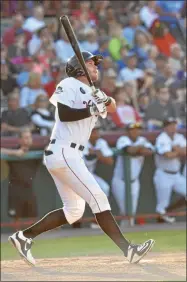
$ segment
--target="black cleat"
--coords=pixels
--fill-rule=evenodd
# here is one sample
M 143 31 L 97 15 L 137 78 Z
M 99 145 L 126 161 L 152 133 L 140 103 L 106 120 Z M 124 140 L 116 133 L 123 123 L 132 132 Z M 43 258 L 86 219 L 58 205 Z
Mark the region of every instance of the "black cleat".
M 136 244 L 130 244 L 128 248 L 127 255 L 127 259 L 128 259 L 130 263 L 138 263 L 152 248 L 155 242 L 153 239 L 149 239 L 149 240 L 143 243 L 144 244 L 140 244 L 134 245 Z
M 8 239 L 18 251 L 21 257 L 25 259 L 26 262 L 33 266 L 35 265 L 35 261 L 32 255 L 30 250 L 33 243 L 32 239 L 29 239 L 24 236 L 22 231 L 19 231 L 10 236 L 9 237 Z

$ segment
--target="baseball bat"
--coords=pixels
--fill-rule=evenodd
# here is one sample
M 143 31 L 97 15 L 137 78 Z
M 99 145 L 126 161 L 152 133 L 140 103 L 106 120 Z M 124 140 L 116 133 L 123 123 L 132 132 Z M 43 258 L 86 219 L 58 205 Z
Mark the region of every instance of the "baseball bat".
M 63 26 L 70 43 L 75 53 L 80 64 L 82 68 L 83 69 L 93 93 L 97 90 L 96 89 L 92 80 L 86 67 L 85 61 L 81 52 L 79 46 L 77 39 L 72 26 L 67 15 L 64 15 L 60 17 L 60 21 L 62 25 Z M 101 113 L 101 115 L 103 118 L 107 116 L 105 115 L 108 113 L 103 112 L 105 113 Z

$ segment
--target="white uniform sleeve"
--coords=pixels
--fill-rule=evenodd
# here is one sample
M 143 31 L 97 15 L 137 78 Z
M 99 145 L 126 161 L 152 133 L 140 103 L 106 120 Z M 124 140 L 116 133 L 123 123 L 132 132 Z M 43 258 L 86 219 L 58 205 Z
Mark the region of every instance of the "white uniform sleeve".
M 63 82 L 65 81 L 61 81 L 57 86 L 55 91 L 49 100 L 55 107 L 57 106 L 57 102 L 61 103 L 70 107 L 73 107 L 74 101 L 75 101 L 76 91 L 70 84 L 71 81 L 66 81 L 66 83 Z
M 177 137 L 176 141 L 176 145 L 177 145 L 181 147 L 186 147 L 187 144 L 185 143 L 187 143 L 185 138 L 182 134 L 178 134 Z
M 151 150 L 154 151 L 154 147 L 152 143 L 148 141 L 145 137 L 141 137 L 142 142 L 143 143 L 139 145 L 143 145 L 146 149 L 147 148 Z
M 165 135 L 161 135 L 157 137 L 155 145 L 155 148 L 158 154 L 162 155 L 167 152 L 171 152 L 172 150 L 172 146 L 171 141 L 170 143 L 168 139 Z
M 95 149 L 97 149 L 101 151 L 103 156 L 106 157 L 108 157 L 113 156 L 113 152 L 111 148 L 109 146 L 106 140 L 105 140 L 101 138 L 99 139 L 97 140 L 99 141 L 97 141 Z
M 126 136 L 121 136 L 117 141 L 116 147 L 119 151 L 120 150 L 128 146 L 132 146 L 132 141 Z

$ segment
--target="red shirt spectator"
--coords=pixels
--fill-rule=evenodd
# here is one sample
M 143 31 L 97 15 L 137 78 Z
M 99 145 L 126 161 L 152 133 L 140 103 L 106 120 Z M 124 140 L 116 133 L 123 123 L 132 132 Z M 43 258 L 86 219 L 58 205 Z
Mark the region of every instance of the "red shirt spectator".
M 118 127 L 123 127 L 128 124 L 131 123 L 140 122 L 142 121 L 140 116 L 138 112 L 135 109 L 135 108 L 127 104 L 126 103 L 126 94 L 124 91 L 124 87 L 118 87 L 115 93 L 114 98 L 115 98 L 117 107 L 116 112 L 115 112 L 111 114 L 112 120 L 116 125 Z
M 13 26 L 4 32 L 4 34 L 2 40 L 3 44 L 7 46 L 7 47 L 15 43 L 15 41 L 16 31 L 20 30 L 22 27 L 24 20 L 23 16 L 20 14 L 16 14 L 13 18 Z M 30 39 L 31 39 L 32 35 L 30 32 L 26 31 L 25 32 L 25 41 L 26 45 Z
M 72 16 L 78 19 L 80 19 L 82 15 L 88 13 L 89 17 L 89 21 L 94 21 L 96 25 L 98 21 L 96 16 L 90 9 L 90 5 L 91 5 L 90 1 L 81 1 L 80 4 L 80 9 L 72 11 Z

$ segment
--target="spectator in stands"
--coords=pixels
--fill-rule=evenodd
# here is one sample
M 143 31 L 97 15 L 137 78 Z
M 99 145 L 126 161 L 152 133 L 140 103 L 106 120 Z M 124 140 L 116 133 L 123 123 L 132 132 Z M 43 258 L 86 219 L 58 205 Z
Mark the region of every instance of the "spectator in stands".
M 156 8 L 159 14 L 159 15 L 164 16 L 168 16 L 176 18 L 180 18 L 182 10 L 184 7 L 185 1 L 183 0 L 179 0 L 181 1 L 156 1 Z
M 1 125 L 1 129 L 2 135 L 10 136 L 18 134 L 24 127 L 29 127 L 32 129 L 31 121 L 29 115 L 29 113 L 25 110 L 27 109 L 21 108 L 19 106 L 19 93 L 13 92 L 8 95 L 8 110 L 3 111 L 2 114 Z
M 117 144 L 116 146 L 118 150 L 121 150 L 126 153 L 130 156 L 130 164 L 131 168 L 130 183 L 131 184 L 130 191 L 132 202 L 131 200 L 132 206 L 132 215 L 135 215 L 137 210 L 139 197 L 140 193 L 140 174 L 142 170 L 144 162 L 145 157 L 152 156 L 154 149 L 153 145 L 145 138 L 141 136 L 143 127 L 141 123 L 129 123 L 126 127 L 126 134 L 122 136 L 117 140 Z M 125 165 L 123 160 L 123 156 L 119 155 L 117 158 L 114 170 L 114 173 L 112 181 L 112 191 L 117 203 L 119 207 L 120 213 L 122 215 L 127 215 L 126 204 L 126 181 L 124 173 L 125 169 Z M 122 221 L 120 226 L 124 227 L 126 221 Z M 134 219 L 131 219 L 131 225 L 134 225 L 135 221 Z
M 20 96 L 20 105 L 21 107 L 25 107 L 32 106 L 34 103 L 38 95 L 39 96 L 41 94 L 47 95 L 47 94 L 43 88 L 41 81 L 41 76 L 37 73 L 32 72 L 31 74 L 30 72 L 28 83 L 21 89 Z
M 22 71 L 18 74 L 16 78 L 17 84 L 18 84 L 20 88 L 21 87 L 25 86 L 28 82 L 30 73 L 31 73 L 33 68 L 34 62 L 33 58 L 29 57 L 25 57 L 23 60 L 23 67 Z
M 85 35 L 85 40 L 80 44 L 83 50 L 90 51 L 88 52 L 94 53 L 97 49 L 98 51 L 99 46 L 98 39 L 97 31 L 96 30 L 92 28 L 93 29 L 89 29 L 85 32 L 84 37 Z
M 181 62 L 181 61 L 183 57 L 183 53 L 180 45 L 176 43 L 177 44 L 172 44 L 170 48 L 171 52 L 171 55 L 169 59 L 169 64 L 170 64 L 172 69 L 173 69 L 175 75 L 182 67 Z
M 33 132 L 34 133 L 39 134 L 42 136 L 46 136 L 50 135 L 52 129 L 54 125 L 54 117 L 53 113 L 49 111 L 48 106 L 49 108 L 49 102 L 48 97 L 46 97 L 46 95 L 41 95 L 37 96 L 34 106 L 34 109 L 31 114 L 31 120 L 35 128 Z
M 16 224 L 19 224 L 20 218 L 33 218 L 37 217 L 37 205 L 36 196 L 34 192 L 32 187 L 34 178 L 41 160 L 39 159 L 25 159 L 20 161 L 21 157 L 25 156 L 26 154 L 31 148 L 33 142 L 31 133 L 29 129 L 25 127 L 19 134 L 19 138 L 18 145 L 16 149 L 10 149 L 2 148 L 1 152 L 10 156 L 15 156 L 20 158 L 12 161 L 8 161 L 9 171 L 8 201 L 8 215 L 14 219 Z
M 160 52 L 166 56 L 170 56 L 170 45 L 176 42 L 175 38 L 174 38 L 166 27 L 164 23 L 160 21 L 158 12 L 157 10 L 156 1 L 147 1 L 147 4 L 141 8 L 140 13 L 140 17 L 143 22 L 153 36 L 153 44 L 155 44 L 158 48 Z
M 1 88 L 3 92 L 3 95 L 6 96 L 11 92 L 12 92 L 14 88 L 18 86 L 16 82 L 16 80 L 12 75 L 9 70 L 8 65 L 6 62 L 1 62 Z
M 145 27 L 143 27 L 140 23 L 140 18 L 138 14 L 134 13 L 128 15 L 128 26 L 125 26 L 123 30 L 123 34 L 126 39 L 128 42 L 130 46 L 132 46 L 134 45 L 134 41 L 136 32 L 139 33 L 140 31 L 146 33 L 146 34 L 148 33 Z
M 140 116 L 142 119 L 143 120 L 144 120 L 145 114 L 146 111 L 150 103 L 150 98 L 147 92 L 143 92 L 138 96 L 138 100 L 139 112 Z
M 144 72 L 140 69 L 137 68 L 138 60 L 136 53 L 130 51 L 127 56 L 126 61 L 127 67 L 123 68 L 119 73 L 118 80 L 124 82 L 141 79 L 143 80 L 144 78 Z
M 82 16 L 86 14 L 89 16 L 85 18 L 88 18 L 88 20 L 90 27 L 93 26 L 95 26 L 97 22 L 97 17 L 91 8 L 91 1 L 80 1 L 79 4 L 79 9 L 77 10 L 73 10 L 72 12 L 72 16 L 80 20 L 80 21 L 82 20 Z
M 132 50 L 135 52 L 138 58 L 138 65 L 143 62 L 147 60 L 148 58 L 148 53 L 151 48 L 151 44 L 150 44 L 148 36 L 144 33 L 140 31 L 139 31 L 135 33 L 134 42 L 134 46 Z
M 49 32 L 49 30 L 47 26 L 43 26 L 34 33 L 31 40 L 29 41 L 28 46 L 29 53 L 31 56 L 36 55 L 38 55 L 42 53 L 43 49 L 44 49 L 48 46 L 45 45 L 54 44 L 51 41 L 53 40 L 52 36 Z
M 163 71 L 163 80 L 165 83 L 165 85 L 169 87 L 175 80 L 174 71 L 169 63 L 166 63 L 164 68 Z
M 104 35 L 106 36 L 103 36 L 99 37 L 98 42 L 99 42 L 98 49 L 93 52 L 94 55 L 99 54 L 103 56 L 103 57 L 107 57 L 110 56 L 109 49 L 108 51 L 108 46 L 110 38 L 111 37 Z
M 62 63 L 66 63 L 68 59 L 72 56 L 73 56 L 74 52 L 67 36 L 63 27 L 60 30 L 60 38 L 55 42 L 55 46 L 56 54 L 58 58 L 59 59 L 60 59 Z
M 111 35 L 111 29 L 114 29 L 118 22 L 114 8 L 110 5 L 106 8 L 106 10 L 104 18 L 99 21 L 98 29 L 100 34 L 105 35 Z
M 178 119 L 176 106 L 172 103 L 169 90 L 168 87 L 161 83 L 160 85 L 157 85 L 157 93 L 156 97 L 148 107 L 145 114 L 145 120 L 147 124 L 147 126 L 149 130 L 160 129 L 162 126 L 163 121 L 167 118 L 171 116 L 177 118 Z
M 109 56 L 107 57 L 105 57 L 102 62 L 102 66 L 99 68 L 101 75 L 101 79 L 102 77 L 106 72 L 111 71 L 109 72 L 113 73 L 115 72 L 116 75 L 115 67 L 114 62 L 113 62 L 111 57 Z
M 60 65 L 59 61 L 56 60 L 52 60 L 50 64 L 50 70 L 51 80 L 47 83 L 43 85 L 46 92 L 47 92 L 49 98 L 50 97 L 51 97 L 55 90 L 57 85 L 62 79 L 66 75 L 65 72 L 65 67 L 62 65 Z
M 22 14 L 20 13 L 18 13 L 13 16 L 13 26 L 4 32 L 2 40 L 3 44 L 7 47 L 13 45 L 15 42 L 15 38 L 16 32 L 22 28 L 23 28 L 24 18 Z M 24 28 L 25 36 L 25 43 L 29 43 L 28 42 L 31 38 L 31 33 L 27 31 Z
M 116 61 L 116 63 L 118 67 L 118 73 L 124 68 L 126 67 L 126 57 L 128 56 L 129 48 L 127 45 L 126 46 L 122 46 L 120 50 L 120 57 L 121 57 L 120 59 Z
M 129 46 L 128 42 L 127 41 L 123 36 L 123 32 L 122 27 L 120 24 L 115 24 L 111 30 L 111 40 L 109 42 L 109 51 L 114 61 L 120 60 L 121 58 L 120 51 L 123 46 Z
M 8 48 L 4 45 L 2 43 L 1 48 L 1 64 L 5 64 L 5 62 L 8 66 L 8 70 L 9 68 L 10 73 L 17 75 L 18 71 L 16 67 L 10 60 L 8 56 Z
M 118 84 L 118 86 L 115 91 L 114 96 L 114 97 L 116 101 L 117 108 L 115 113 L 111 114 L 112 120 L 116 125 L 118 127 L 123 127 L 129 123 L 133 122 L 140 122 L 141 120 L 139 113 L 136 111 L 134 107 L 128 104 L 127 105 L 126 99 L 127 101 L 129 100 L 124 88 L 123 84 Z
M 101 83 L 101 87 L 100 87 L 103 92 L 107 94 L 107 96 L 111 96 L 112 98 L 115 89 L 116 87 L 116 79 L 117 75 L 115 71 L 112 71 L 112 69 L 107 70 L 109 71 L 104 72 L 103 76 L 102 77 Z
M 158 56 L 159 52 L 157 47 L 153 45 L 151 45 L 149 50 L 147 52 L 147 60 L 142 61 L 144 62 L 139 63 L 139 67 L 142 69 L 149 69 L 156 70 L 156 59 Z
M 20 29 L 15 32 L 15 43 L 9 46 L 8 49 L 8 56 L 12 63 L 17 66 L 20 72 L 22 67 L 23 58 L 28 56 L 29 55 L 27 47 L 25 40 L 25 34 L 23 29 Z
M 24 30 L 26 30 L 32 33 L 34 32 L 45 25 L 44 18 L 44 9 L 42 5 L 38 5 L 33 8 L 33 16 L 26 19 L 23 25 Z
M 177 80 L 181 81 L 185 81 L 187 78 L 187 74 L 186 61 L 186 57 L 182 60 L 181 65 L 182 65 L 181 69 L 177 72 L 176 76 L 177 78 Z
M 155 80 L 159 80 L 160 77 L 164 76 L 164 74 L 165 66 L 168 61 L 168 60 L 164 55 L 160 54 L 156 57 L 156 75 L 157 79 Z

